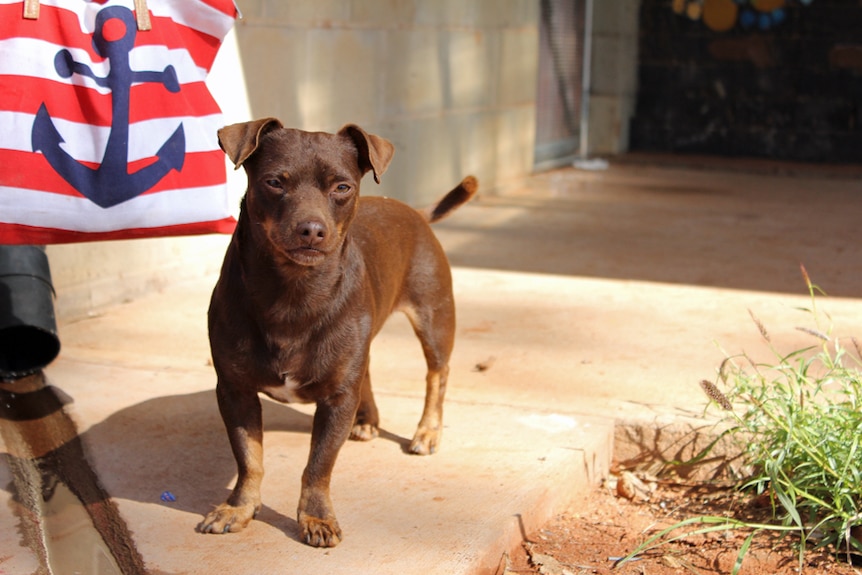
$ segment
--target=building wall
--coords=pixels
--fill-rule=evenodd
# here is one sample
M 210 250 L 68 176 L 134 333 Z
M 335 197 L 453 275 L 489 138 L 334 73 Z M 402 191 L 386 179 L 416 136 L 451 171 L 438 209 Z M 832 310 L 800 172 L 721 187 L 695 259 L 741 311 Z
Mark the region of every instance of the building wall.
M 532 172 L 535 123 L 535 99 L 538 40 L 538 1 L 520 0 L 238 0 L 243 16 L 223 46 L 208 84 L 226 115 L 227 123 L 268 116 L 278 116 L 285 125 L 302 129 L 334 131 L 346 123 L 355 123 L 394 142 L 397 155 L 378 187 L 367 177 L 362 192 L 395 196 L 414 205 L 423 205 L 442 195 L 467 174 L 475 174 L 486 192 Z M 60 318 L 76 318 L 104 306 L 218 269 L 228 240 L 224 235 L 54 246 L 48 250 L 57 296 Z M 231 172 L 231 184 L 238 201 L 246 186 L 243 171 Z
M 397 155 L 377 190 L 367 183 L 364 191 L 397 197 L 415 205 L 431 202 L 468 174 L 476 174 L 485 190 L 531 172 L 535 122 L 538 6 L 534 0 L 336 0 L 320 1 L 246 0 L 241 6 L 245 18 L 236 27 L 253 116 L 278 116 L 285 125 L 302 129 L 333 131 L 350 122 L 393 141 Z

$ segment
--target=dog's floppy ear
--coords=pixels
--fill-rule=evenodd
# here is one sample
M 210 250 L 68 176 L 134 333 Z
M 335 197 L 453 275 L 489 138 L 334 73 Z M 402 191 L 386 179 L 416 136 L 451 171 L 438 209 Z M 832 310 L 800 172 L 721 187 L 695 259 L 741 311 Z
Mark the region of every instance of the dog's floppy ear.
M 258 147 L 261 136 L 269 130 L 283 127 L 280 121 L 275 118 L 266 118 L 257 120 L 229 125 L 218 130 L 218 138 L 220 147 L 235 165 L 235 169 L 239 169 Z
M 359 166 L 363 173 L 372 170 L 375 182 L 380 183 L 380 177 L 386 170 L 394 154 L 394 146 L 387 140 L 375 135 L 369 134 L 355 124 L 347 124 L 339 130 L 338 134 L 350 137 L 354 142 L 357 148 L 359 156 Z

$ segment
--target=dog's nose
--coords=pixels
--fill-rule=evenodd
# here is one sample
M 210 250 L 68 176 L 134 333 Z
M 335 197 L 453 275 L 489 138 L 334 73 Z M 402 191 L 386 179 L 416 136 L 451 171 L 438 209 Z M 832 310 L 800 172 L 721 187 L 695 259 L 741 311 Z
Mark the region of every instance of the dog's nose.
M 297 233 L 307 245 L 312 246 L 318 245 L 326 238 L 327 230 L 324 224 L 318 221 L 307 221 L 300 224 L 297 229 Z

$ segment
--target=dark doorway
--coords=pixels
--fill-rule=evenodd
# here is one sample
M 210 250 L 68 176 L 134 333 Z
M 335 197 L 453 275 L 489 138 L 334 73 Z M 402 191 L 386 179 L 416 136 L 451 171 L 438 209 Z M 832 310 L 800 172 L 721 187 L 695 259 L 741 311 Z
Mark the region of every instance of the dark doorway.
M 860 163 L 862 154 L 862 4 L 845 0 L 824 0 L 771 3 L 781 7 L 765 13 L 755 9 L 762 4 L 751 1 L 726 3 L 736 16 L 719 29 L 705 16 L 701 18 L 674 11 L 668 0 L 643 0 L 640 13 L 639 84 L 636 113 L 631 125 L 631 150 L 753 157 L 793 161 L 841 163 Z

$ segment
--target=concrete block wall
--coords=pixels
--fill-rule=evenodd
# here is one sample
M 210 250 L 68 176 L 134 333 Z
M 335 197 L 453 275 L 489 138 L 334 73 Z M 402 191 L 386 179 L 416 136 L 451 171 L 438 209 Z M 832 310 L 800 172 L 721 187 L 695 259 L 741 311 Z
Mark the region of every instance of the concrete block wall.
M 527 0 L 237 0 L 243 16 L 223 46 L 208 82 L 229 123 L 265 116 L 278 116 L 287 126 L 310 130 L 336 130 L 345 123 L 355 123 L 394 142 L 398 151 L 380 186 L 367 177 L 362 192 L 393 196 L 417 206 L 432 202 L 468 174 L 476 174 L 485 192 L 532 172 L 535 123 L 535 94 L 538 51 L 538 1 Z M 61 319 L 79 318 L 104 306 L 136 297 L 179 281 L 218 270 L 228 238 L 223 235 L 54 246 L 48 248 Z M 230 184 L 238 200 L 245 188 L 245 173 L 229 170 Z
M 396 156 L 380 187 L 366 181 L 364 192 L 392 196 L 418 206 L 433 201 L 467 174 L 476 174 L 485 190 L 531 172 L 535 124 L 538 4 L 532 0 L 338 0 L 316 1 L 248 0 L 240 3 L 244 18 L 236 27 L 252 115 L 277 117 L 287 126 L 310 130 L 334 131 L 346 123 L 355 123 L 394 142 Z

